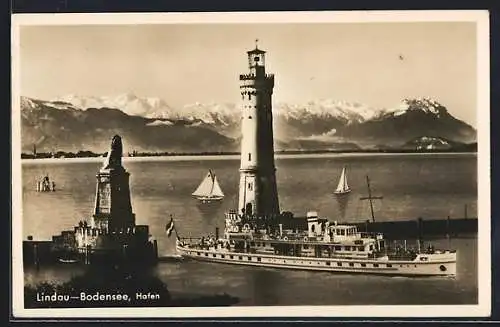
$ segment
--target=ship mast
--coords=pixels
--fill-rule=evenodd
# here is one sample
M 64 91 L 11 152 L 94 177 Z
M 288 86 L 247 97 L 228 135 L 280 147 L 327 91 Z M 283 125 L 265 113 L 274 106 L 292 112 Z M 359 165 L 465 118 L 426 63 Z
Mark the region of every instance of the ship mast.
M 371 200 L 378 199 L 383 199 L 383 197 L 381 196 L 372 196 L 370 185 L 370 181 L 368 176 L 366 176 L 367 185 L 368 191 L 368 197 L 361 197 L 360 200 L 369 200 L 371 212 L 372 221 L 375 222 L 374 211 L 373 205 L 373 201 Z

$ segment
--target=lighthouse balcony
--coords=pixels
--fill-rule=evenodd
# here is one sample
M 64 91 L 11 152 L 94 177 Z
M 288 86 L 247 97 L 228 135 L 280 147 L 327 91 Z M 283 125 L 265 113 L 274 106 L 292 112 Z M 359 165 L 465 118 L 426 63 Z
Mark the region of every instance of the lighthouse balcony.
M 274 75 L 272 74 L 264 74 L 260 75 L 250 74 L 243 74 L 241 75 L 240 76 L 240 88 L 268 88 L 270 89 L 274 87 Z
M 245 166 L 240 168 L 239 171 L 241 172 L 245 172 L 254 173 L 258 171 L 259 170 L 257 166 L 258 165 L 247 165 Z
M 246 80 L 265 79 L 274 79 L 274 74 L 258 74 L 260 75 L 252 74 L 240 74 L 240 80 Z

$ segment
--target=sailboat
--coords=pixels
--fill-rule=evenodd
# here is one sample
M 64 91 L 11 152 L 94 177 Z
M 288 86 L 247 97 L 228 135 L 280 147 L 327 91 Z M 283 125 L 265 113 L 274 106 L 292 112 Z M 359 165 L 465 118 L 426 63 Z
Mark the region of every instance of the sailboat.
M 212 170 L 211 169 L 198 187 L 191 195 L 196 198 L 203 203 L 207 203 L 215 201 L 220 201 L 224 198 L 224 194 L 221 189 L 216 176 Z
M 347 183 L 347 176 L 346 167 L 343 167 L 342 171 L 337 188 L 336 189 L 334 192 L 334 194 L 340 195 L 345 194 L 347 194 L 351 192 L 351 190 Z

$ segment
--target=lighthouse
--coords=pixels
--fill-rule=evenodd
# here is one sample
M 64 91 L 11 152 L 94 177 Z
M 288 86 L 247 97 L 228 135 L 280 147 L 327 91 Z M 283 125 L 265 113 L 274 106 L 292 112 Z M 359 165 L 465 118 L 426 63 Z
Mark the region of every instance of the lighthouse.
M 274 82 L 274 74 L 266 74 L 265 61 L 265 52 L 256 45 L 255 49 L 247 52 L 249 70 L 248 74 L 241 74 L 239 78 L 240 82 L 241 104 L 241 151 L 239 197 L 238 207 L 240 212 L 248 217 L 269 217 L 279 214 L 279 206 L 276 181 L 276 170 L 274 160 L 272 101 Z

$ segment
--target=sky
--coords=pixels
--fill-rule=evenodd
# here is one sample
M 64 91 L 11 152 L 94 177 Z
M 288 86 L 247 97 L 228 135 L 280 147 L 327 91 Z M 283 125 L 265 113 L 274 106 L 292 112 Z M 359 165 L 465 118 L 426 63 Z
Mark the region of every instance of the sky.
M 445 105 L 454 116 L 476 127 L 477 80 L 476 25 L 471 22 L 441 22 L 375 23 L 214 24 L 22 26 L 20 30 L 20 95 L 47 100 L 70 94 L 85 96 L 102 96 L 132 93 L 138 96 L 163 98 L 173 108 L 197 102 L 235 103 L 240 99 L 238 74 L 248 72 L 246 51 L 253 49 L 257 38 L 260 48 L 266 51 L 266 70 L 275 75 L 274 101 L 300 104 L 315 100 L 330 99 L 362 103 L 377 108 L 395 107 L 405 97 L 430 97 Z

